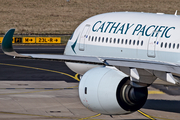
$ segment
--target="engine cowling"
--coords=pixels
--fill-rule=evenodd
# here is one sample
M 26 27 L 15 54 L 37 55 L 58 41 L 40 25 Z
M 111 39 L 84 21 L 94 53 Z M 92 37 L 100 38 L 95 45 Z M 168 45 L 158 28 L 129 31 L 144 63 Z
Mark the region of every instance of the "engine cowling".
M 90 70 L 85 73 L 82 78 L 79 85 L 79 93 L 80 99 L 83 105 L 89 109 L 95 112 L 105 114 L 112 115 L 116 115 L 127 114 L 135 111 L 139 109 L 143 106 L 147 99 L 148 92 L 146 87 L 140 88 L 134 88 L 134 87 L 130 85 L 130 77 L 125 74 L 117 69 L 113 67 L 98 67 Z

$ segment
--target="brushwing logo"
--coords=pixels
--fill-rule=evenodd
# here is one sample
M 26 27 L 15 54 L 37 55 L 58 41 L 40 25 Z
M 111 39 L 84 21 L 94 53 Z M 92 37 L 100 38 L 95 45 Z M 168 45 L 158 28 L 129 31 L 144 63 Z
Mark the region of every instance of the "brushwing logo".
M 79 35 L 76 40 L 72 46 L 71 47 L 75 54 L 76 54 L 75 47 L 77 43 L 77 42 Z

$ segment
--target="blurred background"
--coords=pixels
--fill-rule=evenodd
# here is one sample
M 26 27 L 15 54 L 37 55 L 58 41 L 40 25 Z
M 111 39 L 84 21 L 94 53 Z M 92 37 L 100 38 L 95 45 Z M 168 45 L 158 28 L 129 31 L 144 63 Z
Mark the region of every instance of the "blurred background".
M 0 35 L 4 35 L 6 31 L 12 28 L 16 28 L 15 34 L 26 34 L 30 35 L 37 34 L 72 34 L 75 29 L 81 22 L 90 17 L 99 14 L 109 12 L 131 11 L 138 12 L 148 12 L 157 13 L 174 14 L 176 10 L 180 9 L 180 0 L 0 0 Z

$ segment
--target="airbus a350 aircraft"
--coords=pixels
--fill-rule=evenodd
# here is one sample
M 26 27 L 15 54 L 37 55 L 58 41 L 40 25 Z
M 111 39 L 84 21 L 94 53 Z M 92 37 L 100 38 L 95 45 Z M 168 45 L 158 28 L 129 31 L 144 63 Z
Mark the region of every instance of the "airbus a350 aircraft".
M 13 49 L 12 44 L 12 39 L 15 29 L 10 29 L 4 37 L 2 44 L 2 48 L 5 54 L 16 57 L 35 59 L 44 59 L 65 61 L 68 67 L 73 71 L 83 76 L 82 77 L 79 86 L 79 94 L 82 104 L 89 109 L 99 113 L 111 115 L 120 114 L 118 115 L 131 113 L 141 108 L 146 101 L 148 96 L 147 87 L 156 82 L 156 79 L 160 79 L 160 84 L 170 83 L 174 85 L 179 85 L 180 79 L 180 16 L 176 15 L 167 15 L 160 13 L 157 14 L 151 13 L 123 12 L 116 12 L 112 13 L 108 13 L 97 15 L 86 20 L 77 27 L 67 44 L 63 55 L 21 54 L 16 53 Z

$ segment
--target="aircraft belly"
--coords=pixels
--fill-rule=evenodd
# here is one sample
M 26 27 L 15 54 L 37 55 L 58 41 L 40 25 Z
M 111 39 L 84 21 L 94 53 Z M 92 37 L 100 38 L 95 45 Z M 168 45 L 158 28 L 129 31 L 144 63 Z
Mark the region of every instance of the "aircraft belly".
M 81 75 L 85 74 L 88 70 L 92 69 L 93 68 L 101 66 L 99 65 L 86 64 L 80 63 L 75 63 L 69 62 L 65 62 L 68 67 L 73 71 L 76 73 L 80 74 Z

